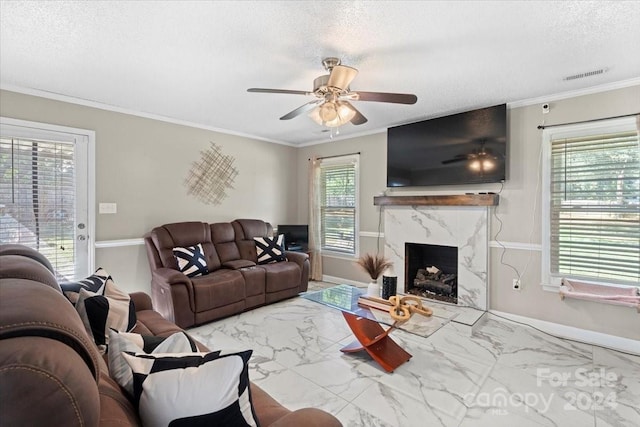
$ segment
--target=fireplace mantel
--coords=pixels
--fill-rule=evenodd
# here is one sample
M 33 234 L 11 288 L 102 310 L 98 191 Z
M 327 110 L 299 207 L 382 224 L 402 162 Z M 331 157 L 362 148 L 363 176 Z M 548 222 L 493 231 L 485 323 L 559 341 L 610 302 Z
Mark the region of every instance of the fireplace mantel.
M 374 196 L 374 205 L 381 206 L 387 206 L 391 205 L 400 206 L 497 206 L 499 203 L 499 194 L 466 194 L 462 195 L 440 195 L 418 196 Z

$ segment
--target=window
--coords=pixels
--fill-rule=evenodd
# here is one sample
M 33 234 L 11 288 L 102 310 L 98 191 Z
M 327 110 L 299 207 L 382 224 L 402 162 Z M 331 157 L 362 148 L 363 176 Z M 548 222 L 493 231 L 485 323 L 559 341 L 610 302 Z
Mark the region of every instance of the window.
M 89 136 L 51 130 L 54 126 L 24 122 L 3 118 L 0 131 L 0 243 L 19 243 L 36 249 L 50 260 L 60 281 L 87 276 L 91 268 L 92 252 L 89 244 L 88 201 L 88 176 L 87 172 Z
M 357 256 L 357 246 L 356 242 L 357 226 L 358 192 L 358 156 L 342 156 L 338 158 L 323 159 L 320 165 L 320 214 L 321 246 L 322 250 L 347 255 Z
M 547 284 L 558 285 L 563 277 L 605 284 L 610 283 L 637 285 L 640 281 L 640 145 L 636 118 L 619 119 L 548 129 L 544 133 L 545 171 L 544 213 L 543 218 L 546 240 L 543 244 L 544 248 L 543 275 Z

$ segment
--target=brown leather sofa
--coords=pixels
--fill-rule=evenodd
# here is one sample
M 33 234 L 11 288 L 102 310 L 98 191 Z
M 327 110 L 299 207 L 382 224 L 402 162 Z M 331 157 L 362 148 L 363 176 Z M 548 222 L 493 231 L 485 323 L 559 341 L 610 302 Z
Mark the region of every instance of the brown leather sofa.
M 269 223 L 255 219 L 239 219 L 229 223 L 184 222 L 168 224 L 155 228 L 144 237 L 152 276 L 151 291 L 154 308 L 166 318 L 185 328 L 242 312 L 260 306 L 295 296 L 307 290 L 309 273 L 309 261 L 307 253 L 285 251 L 287 261 L 258 265 L 254 237 L 273 237 L 273 228 Z M 179 271 L 173 248 L 202 244 L 210 274 L 190 278 Z
M 139 426 L 140 420 L 135 409 L 117 384 L 109 375 L 107 364 L 87 333 L 77 312 L 63 295 L 46 258 L 34 250 L 18 245 L 0 245 L 0 424 L 10 426 Z M 314 408 L 305 408 L 292 412 L 282 406 L 255 384 L 251 384 L 252 400 L 260 426 L 341 426 L 340 422 L 330 414 Z M 132 298 L 136 307 L 137 323 L 134 332 L 150 335 L 167 336 L 182 330 L 152 310 L 150 297 L 143 293 L 132 293 Z M 197 343 L 202 351 L 207 351 L 203 344 Z

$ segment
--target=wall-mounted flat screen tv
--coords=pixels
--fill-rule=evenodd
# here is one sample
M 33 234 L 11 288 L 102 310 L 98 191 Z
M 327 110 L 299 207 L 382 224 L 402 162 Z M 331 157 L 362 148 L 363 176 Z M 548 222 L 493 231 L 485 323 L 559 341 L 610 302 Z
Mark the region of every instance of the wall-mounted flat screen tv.
M 500 182 L 506 180 L 507 160 L 507 129 L 506 104 L 494 106 L 432 119 L 400 126 L 389 128 L 387 142 L 387 187 L 401 187 L 472 184 Z

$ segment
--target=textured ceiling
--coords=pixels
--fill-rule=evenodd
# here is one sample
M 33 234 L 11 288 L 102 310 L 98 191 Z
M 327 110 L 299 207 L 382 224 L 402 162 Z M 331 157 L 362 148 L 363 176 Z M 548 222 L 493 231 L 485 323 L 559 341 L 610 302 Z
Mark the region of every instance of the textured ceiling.
M 279 117 L 314 98 L 298 95 L 246 93 L 248 87 L 311 90 L 313 79 L 324 73 L 321 58 L 335 55 L 361 72 L 351 84 L 352 90 L 415 93 L 419 100 L 414 106 L 357 101 L 354 105 L 370 120 L 360 127 L 349 124 L 340 128 L 340 137 L 369 133 L 402 123 L 497 104 L 571 91 L 640 77 L 640 2 L 536 1 L 413 2 L 395 1 L 251 1 L 179 2 L 113 1 L 87 2 L 65 1 L 0 1 L 0 82 L 5 89 L 43 91 L 277 142 L 301 144 L 328 140 L 323 128 L 304 115 L 284 122 Z M 562 77 L 607 67 L 605 74 L 565 82 Z

